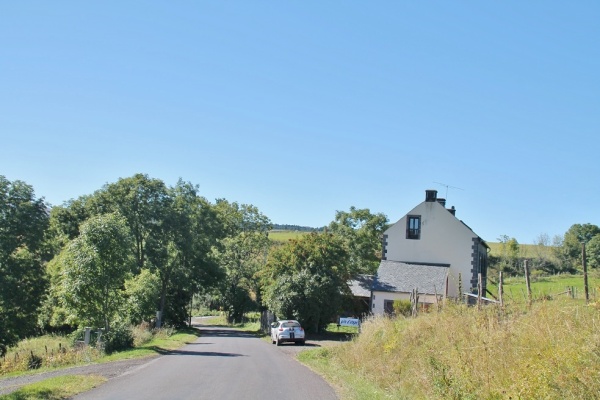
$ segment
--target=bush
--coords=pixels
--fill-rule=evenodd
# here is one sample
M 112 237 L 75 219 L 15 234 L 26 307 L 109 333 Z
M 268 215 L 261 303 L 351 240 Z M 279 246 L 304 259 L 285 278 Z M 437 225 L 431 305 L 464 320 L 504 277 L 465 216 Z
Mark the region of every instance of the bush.
M 412 310 L 412 305 L 410 301 L 408 300 L 394 300 L 393 303 L 393 307 L 394 313 L 398 316 L 402 315 L 406 317 L 411 316 Z
M 114 352 L 128 349 L 133 348 L 134 342 L 134 338 L 132 330 L 129 326 L 121 325 L 117 325 L 108 332 L 103 335 L 101 339 L 104 347 L 104 351 L 108 354 Z
M 36 355 L 31 351 L 27 361 L 28 369 L 30 370 L 35 369 L 39 369 L 42 365 L 42 358 Z
M 136 347 L 141 346 L 149 342 L 153 339 L 153 334 L 150 327 L 149 323 L 144 322 L 132 328 L 132 334 L 134 338 L 134 346 Z

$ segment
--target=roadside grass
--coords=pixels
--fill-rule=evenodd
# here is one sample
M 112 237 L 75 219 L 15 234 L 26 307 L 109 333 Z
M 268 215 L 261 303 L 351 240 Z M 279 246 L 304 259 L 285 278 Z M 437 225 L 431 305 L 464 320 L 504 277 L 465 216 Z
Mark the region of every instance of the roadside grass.
M 16 376 L 36 372 L 43 372 L 68 367 L 93 363 L 100 363 L 135 358 L 146 357 L 164 353 L 178 348 L 187 343 L 194 341 L 199 335 L 198 329 L 188 328 L 176 330 L 171 328 L 165 328 L 154 332 L 149 338 L 132 349 L 116 352 L 108 355 L 92 346 L 78 347 L 73 345 L 71 339 L 65 336 L 49 335 L 23 340 L 15 348 L 10 348 L 6 356 L 0 360 L 0 377 Z M 32 368 L 31 361 L 39 359 L 39 363 Z
M 487 306 L 480 309 L 447 302 L 441 312 L 422 313 L 416 318 L 399 318 L 374 317 L 364 322 L 361 333 L 343 345 L 300 352 L 299 359 L 323 375 L 337 388 L 344 399 L 398 398 L 421 399 L 539 399 L 596 399 L 600 390 L 600 303 L 587 304 L 569 299 L 535 302 L 530 309 L 521 304 L 509 303 L 503 310 L 496 306 Z
M 90 375 L 91 376 L 71 375 L 52 378 L 25 386 L 14 392 L 4 395 L 0 395 L 0 400 L 28 400 L 39 399 L 58 400 L 67 399 L 77 394 L 91 389 L 98 386 L 106 381 L 105 377 Z
M 121 360 L 146 357 L 165 353 L 179 348 L 186 344 L 194 342 L 200 335 L 199 330 L 192 328 L 182 328 L 177 330 L 158 332 L 151 340 L 144 344 L 134 348 L 117 352 L 103 356 L 96 361 L 100 363 L 116 361 Z
M 253 332 L 257 334 L 261 334 L 260 325 L 260 312 L 249 312 L 244 315 L 242 322 L 228 323 L 224 314 L 216 316 L 210 319 L 207 323 L 207 325 L 223 327 L 233 328 L 247 332 Z

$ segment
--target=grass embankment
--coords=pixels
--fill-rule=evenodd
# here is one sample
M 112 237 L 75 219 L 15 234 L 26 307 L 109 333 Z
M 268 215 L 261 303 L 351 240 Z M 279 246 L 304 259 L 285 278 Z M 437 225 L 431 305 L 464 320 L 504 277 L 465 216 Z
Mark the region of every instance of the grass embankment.
M 576 300 L 536 302 L 530 310 L 519 305 L 507 306 L 503 312 L 494 305 L 481 309 L 448 303 L 442 311 L 422 314 L 415 319 L 376 317 L 362 324 L 362 333 L 345 345 L 300 353 L 300 359 L 324 375 L 341 390 L 344 399 L 534 399 L 597 399 L 600 391 L 600 310 Z

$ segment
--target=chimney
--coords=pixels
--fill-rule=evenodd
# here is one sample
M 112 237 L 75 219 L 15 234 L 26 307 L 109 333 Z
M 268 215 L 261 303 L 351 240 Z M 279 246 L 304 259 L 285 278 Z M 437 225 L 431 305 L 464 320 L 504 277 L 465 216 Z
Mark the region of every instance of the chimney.
M 445 207 L 446 203 L 446 199 L 442 198 L 437 198 L 437 202 L 443 206 Z
M 455 216 L 455 214 L 456 210 L 454 206 L 453 206 L 449 209 L 448 210 L 453 216 Z
M 437 190 L 426 190 L 426 197 L 425 201 L 428 202 L 435 202 L 437 198 Z

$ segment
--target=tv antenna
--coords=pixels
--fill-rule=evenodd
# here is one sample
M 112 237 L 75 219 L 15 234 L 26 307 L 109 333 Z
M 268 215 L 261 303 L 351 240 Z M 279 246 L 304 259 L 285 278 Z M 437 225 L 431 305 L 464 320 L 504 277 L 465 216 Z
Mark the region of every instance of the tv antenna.
M 464 189 L 439 182 L 433 182 L 435 183 L 444 186 L 446 189 L 445 199 L 447 200 L 448 190 L 449 188 L 461 190 L 465 190 Z

